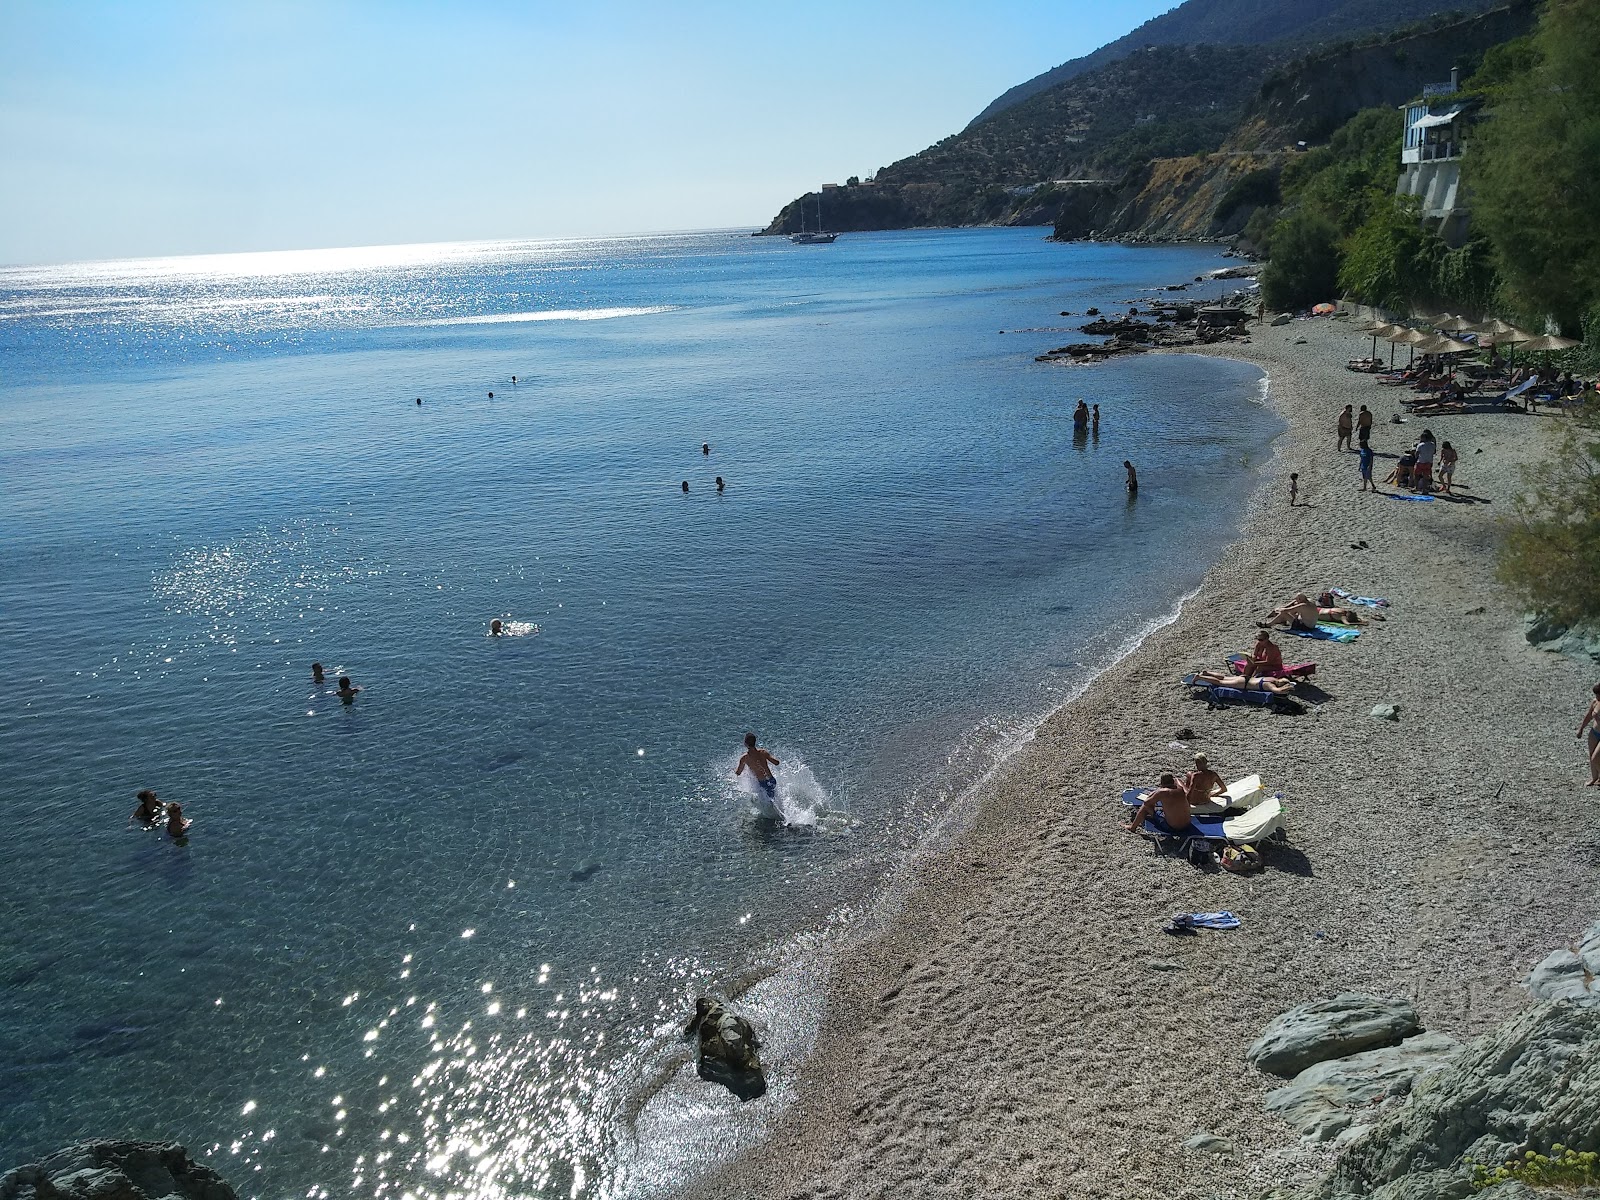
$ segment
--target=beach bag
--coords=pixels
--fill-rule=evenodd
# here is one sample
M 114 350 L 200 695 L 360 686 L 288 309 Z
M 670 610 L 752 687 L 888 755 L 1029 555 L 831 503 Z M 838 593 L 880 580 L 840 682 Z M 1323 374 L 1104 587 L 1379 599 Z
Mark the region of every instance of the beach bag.
M 1252 846 L 1247 844 L 1236 847 L 1230 846 L 1224 849 L 1218 861 L 1222 869 L 1237 874 L 1249 874 L 1262 870 L 1263 866 L 1259 852 Z

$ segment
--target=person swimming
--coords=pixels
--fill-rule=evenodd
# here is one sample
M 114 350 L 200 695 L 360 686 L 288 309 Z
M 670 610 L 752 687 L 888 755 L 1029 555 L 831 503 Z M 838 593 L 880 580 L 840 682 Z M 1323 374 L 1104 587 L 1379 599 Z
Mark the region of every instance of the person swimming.
M 689 484 L 687 480 L 681 482 L 681 491 L 686 495 L 689 491 Z
M 193 822 L 183 817 L 181 804 L 169 801 L 166 805 L 166 832 L 175 839 L 182 839 Z
M 772 768 L 781 765 L 781 761 L 769 752 L 758 747 L 756 735 L 752 732 L 745 735 L 744 740 L 746 751 L 739 759 L 735 772 L 735 777 L 739 777 L 748 766 L 757 784 L 769 799 L 775 799 L 777 783 Z
M 725 490 L 725 483 L 723 477 L 717 476 L 715 480 L 716 491 L 720 494 Z
M 326 682 L 323 665 L 319 662 L 314 662 L 311 667 L 313 682 L 318 685 L 324 685 Z
M 351 704 L 354 698 L 362 689 L 353 685 L 349 676 L 339 676 L 337 693 L 345 705 Z
M 500 636 L 503 632 L 503 624 L 500 618 L 491 619 L 490 628 L 490 634 L 493 636 Z
M 160 819 L 164 806 L 159 800 L 155 791 L 150 789 L 143 789 L 136 793 L 138 805 L 129 818 L 151 827 Z
M 703 443 L 701 448 L 703 456 L 709 456 L 711 449 L 709 443 Z

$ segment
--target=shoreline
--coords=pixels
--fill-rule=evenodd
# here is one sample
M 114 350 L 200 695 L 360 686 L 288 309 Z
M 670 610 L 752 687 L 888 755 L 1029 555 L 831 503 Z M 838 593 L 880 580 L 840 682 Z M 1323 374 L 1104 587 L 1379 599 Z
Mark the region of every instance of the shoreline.
M 1383 424 L 1398 405 L 1386 389 L 1342 368 L 1356 341 L 1343 320 L 1252 327 L 1252 342 L 1177 352 L 1238 358 L 1268 373 L 1267 402 L 1287 423 L 1234 542 L 1176 614 L 1046 718 L 982 787 L 973 812 L 945 845 L 913 860 L 881 925 L 835 949 L 815 1047 L 798 1072 L 799 1101 L 774 1117 L 762 1144 L 687 1186 L 693 1196 L 842 1196 L 903 1194 L 1237 1195 L 1298 1178 L 1326 1160 L 1260 1107 L 1270 1082 L 1244 1065 L 1241 1048 L 1273 1014 L 1301 1000 L 1350 989 L 1412 996 L 1429 1026 L 1468 1039 L 1527 1003 L 1516 981 L 1540 956 L 1591 922 L 1600 896 L 1585 867 L 1600 840 L 1600 811 L 1588 806 L 1571 731 L 1589 682 L 1578 664 L 1527 647 L 1516 607 L 1493 579 L 1493 519 L 1547 439 L 1527 436 L 1529 416 L 1478 413 L 1430 422 L 1462 449 L 1462 483 L 1495 504 L 1403 504 L 1357 492 L 1354 455 L 1333 453 L 1332 417 L 1345 402 L 1371 405 L 1380 455 L 1423 426 Z M 1200 872 L 1120 830 L 1117 792 L 1181 764 L 1171 736 L 1184 725 L 1229 779 L 1257 771 L 1286 797 L 1290 843 L 1254 878 Z M 1177 677 L 1247 645 L 1255 618 L 1293 591 L 1334 586 L 1393 598 L 1389 619 L 1349 646 L 1281 640 L 1320 662 L 1328 698 L 1297 718 L 1237 708 L 1213 712 L 1183 696 Z M 1232 908 L 1245 924 L 1232 933 L 1179 941 L 1158 932 L 1168 914 L 1178 909 Z M 1179 1145 L 1200 1130 L 1235 1141 L 1238 1159 L 1196 1158 Z M 1282 493 L 1289 470 L 1299 470 L 1307 505 L 1291 513 Z M 1369 718 L 1377 702 L 1399 702 L 1399 725 Z M 1499 691 L 1474 686 L 1473 672 L 1494 676 Z

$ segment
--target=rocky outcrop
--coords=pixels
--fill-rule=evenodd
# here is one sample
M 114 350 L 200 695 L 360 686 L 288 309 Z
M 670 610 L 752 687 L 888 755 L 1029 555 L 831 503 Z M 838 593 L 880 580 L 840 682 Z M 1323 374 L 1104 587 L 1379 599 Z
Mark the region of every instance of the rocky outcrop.
M 1539 649 L 1547 652 L 1564 654 L 1586 665 L 1600 664 L 1600 629 L 1592 625 L 1566 626 L 1544 615 L 1529 615 L 1524 621 L 1524 632 L 1527 642 Z
M 1373 997 L 1356 993 L 1343 993 L 1332 998 L 1307 1002 L 1275 1018 L 1246 1053 L 1249 1061 L 1263 1072 L 1291 1079 L 1315 1064 L 1384 1046 L 1394 1046 L 1422 1031 L 1417 1012 L 1408 1001 Z
M 1318 1063 L 1299 1072 L 1290 1083 L 1269 1094 L 1265 1107 L 1295 1125 L 1306 1142 L 1348 1141 L 1360 1134 L 1392 1108 L 1404 1103 L 1421 1077 L 1445 1067 L 1461 1049 L 1461 1042 L 1443 1033 L 1422 1033 L 1390 1046 Z
M 0 1200 L 236 1200 L 236 1192 L 217 1172 L 191 1158 L 185 1148 L 178 1144 L 129 1141 L 93 1141 L 67 1147 L 34 1164 L 19 1167 L 0 1177 Z
M 766 1093 L 766 1083 L 758 1052 L 760 1043 L 750 1022 L 712 998 L 701 996 L 697 1001 L 695 1014 L 685 1031 L 685 1037 L 699 1035 L 697 1069 L 701 1078 L 725 1086 L 742 1100 L 754 1099 Z
M 1531 994 L 1540 1000 L 1569 1000 L 1579 1004 L 1600 1005 L 1600 921 L 1591 926 L 1577 943 L 1553 952 L 1534 968 L 1525 982 Z
M 1349 1145 L 1326 1180 L 1312 1194 L 1322 1200 L 1369 1197 L 1373 1200 L 1456 1200 L 1472 1195 L 1471 1163 L 1495 1166 L 1528 1150 L 1543 1152 L 1558 1143 L 1582 1152 L 1600 1149 L 1600 1006 L 1569 1001 L 1540 1003 L 1469 1045 L 1447 1066 L 1425 1077 L 1415 1087 L 1410 1103 Z M 1504 1184 L 1476 1194 L 1503 1198 L 1522 1194 Z

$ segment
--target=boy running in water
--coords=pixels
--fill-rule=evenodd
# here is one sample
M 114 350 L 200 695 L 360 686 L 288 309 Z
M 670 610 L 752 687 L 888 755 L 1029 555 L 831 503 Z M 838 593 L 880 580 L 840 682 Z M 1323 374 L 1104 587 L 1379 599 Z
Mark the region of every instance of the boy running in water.
M 772 768 L 781 765 L 780 760 L 769 752 L 757 746 L 757 736 L 753 733 L 747 733 L 744 738 L 746 750 L 739 760 L 734 774 L 737 778 L 748 766 L 756 782 L 769 799 L 776 799 L 776 781 Z

